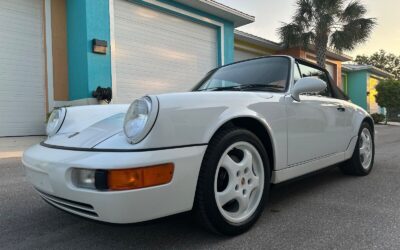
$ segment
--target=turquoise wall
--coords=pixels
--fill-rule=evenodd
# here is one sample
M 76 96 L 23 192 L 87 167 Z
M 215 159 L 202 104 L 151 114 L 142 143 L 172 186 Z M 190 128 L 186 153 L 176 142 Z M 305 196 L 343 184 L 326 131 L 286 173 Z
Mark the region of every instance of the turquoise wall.
M 70 100 L 78 99 L 87 97 L 87 82 L 88 76 L 87 67 L 88 63 L 87 54 L 86 27 L 86 5 L 85 1 L 75 0 L 67 0 L 67 37 L 68 59 L 68 70 L 69 92 L 69 96 Z
M 111 66 L 110 33 L 109 0 L 67 0 L 67 31 L 68 55 L 69 99 L 74 100 L 88 98 L 92 97 L 92 93 L 98 86 L 105 87 L 112 87 Z M 159 0 L 159 1 L 219 22 L 224 24 L 224 64 L 234 62 L 234 27 L 233 23 L 209 14 L 170 0 Z M 217 61 L 220 66 L 222 64 L 221 31 L 219 27 L 194 18 L 152 5 L 141 0 L 129 0 L 137 3 L 187 19 L 191 21 L 201 23 L 205 25 L 211 26 L 217 29 L 219 48 Z M 92 39 L 107 40 L 108 44 L 107 55 L 102 55 L 92 53 Z
M 92 97 L 92 93 L 98 86 L 107 87 L 111 87 L 111 64 L 110 41 L 109 4 L 109 0 L 67 0 L 67 37 L 68 55 L 69 99 L 74 100 Z M 92 52 L 92 38 L 108 41 L 108 48 L 106 55 L 96 54 Z
M 355 72 L 349 72 L 347 73 L 348 77 L 347 81 L 348 85 L 348 95 L 353 103 L 354 103 L 360 106 L 366 110 L 367 110 L 367 90 L 368 76 L 368 72 L 366 71 L 359 71 Z
M 104 87 L 112 87 L 111 66 L 111 57 L 110 34 L 109 0 L 86 0 L 86 4 L 87 12 L 86 10 L 87 20 L 87 46 L 88 54 L 87 52 L 88 60 L 88 86 L 90 97 L 93 91 L 99 86 Z M 92 40 L 95 38 L 101 40 L 106 40 L 108 44 L 106 55 L 92 53 Z
M 225 42 L 224 44 L 225 48 L 224 52 L 225 56 L 225 64 L 231 63 L 234 62 L 234 27 L 233 23 L 227 22 L 225 22 L 224 25 L 225 34 L 224 36 Z

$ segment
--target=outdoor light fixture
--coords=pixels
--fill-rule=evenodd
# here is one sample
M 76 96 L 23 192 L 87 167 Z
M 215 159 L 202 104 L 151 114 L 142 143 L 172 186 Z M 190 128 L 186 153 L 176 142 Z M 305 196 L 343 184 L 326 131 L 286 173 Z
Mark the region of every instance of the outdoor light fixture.
M 93 39 L 92 42 L 93 53 L 102 54 L 106 54 L 107 48 L 107 41 L 103 40 Z

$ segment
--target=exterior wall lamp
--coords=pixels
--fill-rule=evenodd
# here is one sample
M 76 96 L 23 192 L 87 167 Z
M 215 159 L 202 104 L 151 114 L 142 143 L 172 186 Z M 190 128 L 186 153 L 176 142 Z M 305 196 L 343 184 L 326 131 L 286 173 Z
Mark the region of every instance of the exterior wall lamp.
M 108 47 L 107 41 L 104 40 L 94 39 L 92 41 L 92 49 L 93 53 L 100 54 L 106 54 L 107 50 L 107 45 Z

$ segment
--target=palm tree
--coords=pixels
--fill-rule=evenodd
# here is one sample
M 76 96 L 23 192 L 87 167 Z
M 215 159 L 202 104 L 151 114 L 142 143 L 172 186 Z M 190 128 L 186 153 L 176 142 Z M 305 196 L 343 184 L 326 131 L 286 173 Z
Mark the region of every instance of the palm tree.
M 307 48 L 311 45 L 314 45 L 316 50 L 317 62 L 319 66 L 325 68 L 326 54 L 329 47 L 340 52 L 346 50 L 353 50 L 355 46 L 366 41 L 377 22 L 375 18 L 366 18 L 365 15 L 367 11 L 365 6 L 357 0 L 353 0 L 346 5 L 344 0 L 297 0 L 296 5 L 296 11 L 291 23 L 283 23 L 283 26 L 277 30 L 283 43 L 288 47 L 298 47 Z

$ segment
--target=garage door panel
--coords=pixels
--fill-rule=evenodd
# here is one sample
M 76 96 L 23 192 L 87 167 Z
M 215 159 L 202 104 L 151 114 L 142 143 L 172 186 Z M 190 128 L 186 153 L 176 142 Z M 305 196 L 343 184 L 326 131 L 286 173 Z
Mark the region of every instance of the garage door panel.
M 158 30 L 172 32 L 178 34 L 183 34 L 187 36 L 191 36 L 195 38 L 201 39 L 205 39 L 210 31 L 206 29 L 199 30 L 197 29 L 193 29 L 193 22 L 189 21 L 186 19 L 178 17 L 168 14 L 135 4 L 133 4 L 125 0 L 119 0 L 114 11 L 115 15 L 115 24 L 121 27 L 139 26 L 143 26 Z M 163 20 L 160 22 L 151 22 L 151 20 Z
M 41 39 L 40 35 L 36 34 L 29 35 L 29 37 L 25 37 L 26 33 L 22 31 L 8 30 L 2 27 L 3 33 L 0 38 L 0 43 L 2 43 L 2 45 L 14 46 L 18 46 L 22 50 L 30 51 L 35 53 L 36 52 L 44 49 L 44 45 L 40 43 L 40 39 Z M 15 39 L 16 36 L 20 36 L 22 37 L 18 40 L 14 41 L 10 39 Z M 27 43 L 31 43 L 29 47 L 22 47 L 27 45 Z M 9 41 L 13 41 L 12 43 Z
M 131 32 L 132 28 L 141 28 L 146 27 L 149 29 L 154 29 L 164 33 L 164 35 L 170 36 L 179 35 L 184 35 L 188 37 L 195 38 L 201 40 L 210 41 L 214 41 L 214 39 L 210 39 L 209 36 L 210 33 L 214 33 L 212 29 L 201 30 L 197 33 L 196 30 L 193 30 L 193 24 L 189 25 L 190 26 L 182 25 L 188 23 L 188 21 L 183 21 L 183 23 L 173 24 L 166 22 L 169 20 L 163 20 L 166 24 L 161 23 L 157 24 L 158 23 L 150 24 L 146 20 L 141 21 L 129 20 L 119 21 L 115 22 L 115 24 L 121 27 L 121 34 L 126 33 L 128 37 L 131 37 Z M 147 34 L 150 36 L 152 34 Z
M 40 135 L 44 134 L 45 120 L 45 71 L 43 25 L 43 0 L 14 0 L 12 1 L 0 1 L 0 112 L 0 136 Z
M 155 69 L 162 70 L 166 68 L 161 65 L 163 64 L 170 63 L 169 65 L 171 68 L 169 72 L 174 71 L 184 73 L 179 69 L 173 69 L 173 66 L 180 66 L 184 68 L 188 68 L 188 70 L 197 71 L 195 67 L 203 67 L 200 65 L 208 63 L 208 61 L 202 60 L 198 58 L 190 56 L 183 57 L 181 56 L 156 54 L 151 58 L 146 59 L 140 62 L 133 62 L 130 58 L 125 58 L 118 62 L 117 67 L 119 66 L 119 69 L 116 70 L 120 72 L 122 71 L 131 69 L 133 66 L 136 69 L 149 70 L 153 73 Z M 144 55 L 138 54 L 133 54 L 132 57 L 140 58 L 144 56 L 149 57 L 149 54 Z M 157 58 L 157 66 L 155 63 L 154 58 Z M 214 55 L 204 55 L 204 57 L 211 56 L 216 56 Z M 190 65 L 181 65 L 189 62 Z M 150 70 L 148 66 L 153 66 Z
M 158 30 L 154 33 L 146 34 L 145 37 L 132 36 L 132 29 L 135 30 L 135 28 L 139 29 L 144 28 L 139 26 L 132 26 L 130 32 L 126 31 L 125 33 L 118 33 L 115 38 L 120 44 L 120 47 L 124 47 L 122 45 L 133 43 L 150 44 L 155 44 L 160 45 L 159 42 L 162 42 L 162 44 L 171 44 L 191 46 L 198 47 L 202 47 L 207 44 L 211 44 L 215 46 L 216 44 L 216 32 L 211 32 L 206 35 L 214 40 L 206 39 L 200 39 L 195 37 L 185 36 L 184 34 L 168 32 L 169 31 Z M 183 36 L 187 39 L 180 40 L 176 37 L 181 37 Z M 197 41 L 196 43 L 190 42 L 194 40 Z
M 9 16 L 11 17 L 2 17 L 0 18 L 0 22 L 5 23 L 7 23 L 7 26 L 2 28 L 4 35 L 4 37 L 2 33 L 2 39 L 5 38 L 10 34 L 16 33 L 17 34 L 22 34 L 27 35 L 25 34 L 35 37 L 40 37 L 40 34 L 38 34 L 34 31 L 42 27 L 39 25 L 30 25 L 28 26 L 24 24 L 24 22 L 19 22 L 17 23 L 8 19 L 12 18 L 16 18 L 13 16 Z M 31 20 L 27 20 L 26 22 L 31 22 Z M 25 39 L 22 36 L 21 39 Z M 2 14 L 1 12 L 0 15 Z
M 202 67 L 202 65 L 206 64 L 208 69 L 211 62 L 202 58 L 207 57 L 215 57 L 215 54 L 211 53 L 201 53 L 194 55 L 183 53 L 179 51 L 168 51 L 166 52 L 162 49 L 151 49 L 151 51 L 138 53 L 126 52 L 125 55 L 122 51 L 120 55 L 120 61 L 116 64 L 123 68 L 134 67 L 147 68 L 149 64 L 153 67 L 159 67 L 162 69 L 166 68 L 163 66 L 168 63 L 171 70 L 180 70 L 178 69 L 173 69 L 173 66 L 176 65 L 184 67 L 186 66 L 195 70 L 195 67 Z M 134 61 L 133 58 L 143 58 L 142 61 Z M 183 64 L 189 64 L 187 65 L 181 65 Z M 155 64 L 155 60 L 157 60 Z M 213 66 L 216 64 L 215 62 Z
M 178 40 L 176 35 L 173 35 L 161 32 L 158 32 L 158 34 L 150 34 L 143 38 L 138 37 L 134 37 L 128 34 L 124 36 L 119 35 L 115 39 L 120 39 L 119 43 L 119 47 L 127 49 L 127 46 L 132 46 L 136 45 L 143 46 L 154 46 L 158 47 L 162 46 L 167 47 L 172 44 L 176 45 L 175 50 L 182 50 L 186 47 L 181 46 L 189 46 L 192 48 L 196 48 L 200 49 L 202 48 L 209 47 L 216 48 L 217 42 L 215 41 L 216 37 L 215 33 L 209 34 L 210 37 L 214 37 L 214 41 L 190 39 L 187 37 L 185 37 L 185 40 Z M 194 44 L 193 41 L 197 41 Z M 162 40 L 159 39 L 162 38 Z
M 42 107 L 43 105 L 43 101 L 44 95 L 41 94 L 36 92 L 34 88 L 21 88 L 20 87 L 19 92 L 29 92 L 27 93 L 12 93 L 8 92 L 0 91 L 0 96 L 2 104 L 3 103 L 7 101 L 7 102 L 11 102 L 20 103 L 19 105 L 23 105 L 29 102 L 26 100 L 34 100 L 29 103 L 31 103 L 36 101 L 35 99 L 41 99 L 40 101 L 38 100 L 37 102 L 41 103 Z M 3 106 L 9 108 L 9 105 L 11 105 L 11 103 L 7 103 L 9 104 Z
M 2 8 L 0 9 L 7 9 L 13 12 L 22 12 L 25 14 L 29 14 L 36 11 L 40 11 L 41 13 L 41 9 L 44 7 L 42 5 L 38 4 L 40 2 L 36 0 L 26 1 L 28 0 L 19 0 L 5 1 L 3 0 L 1 4 Z
M 175 40 L 177 36 L 164 33 L 160 32 L 156 35 L 149 35 L 145 38 L 131 37 L 133 36 L 128 34 L 125 36 L 119 36 L 115 38 L 120 40 L 119 47 L 124 48 L 128 46 L 132 46 L 136 45 L 141 46 L 151 46 L 155 44 L 159 47 L 165 45 L 162 47 L 167 47 L 173 44 L 177 47 L 174 48 L 177 49 L 183 46 L 190 46 L 191 48 L 195 48 L 199 49 L 209 47 L 213 49 L 218 45 L 215 41 L 211 42 L 207 41 L 208 40 L 204 40 L 203 44 L 199 39 L 197 43 L 192 43 L 187 40 Z M 163 44 L 159 44 L 160 41 L 154 39 L 160 39 L 161 36 L 163 38 L 162 43 Z
M 114 8 L 114 18 L 116 51 L 114 52 L 116 69 L 117 103 L 129 103 L 134 99 L 146 94 L 155 94 L 159 93 L 190 90 L 208 71 L 217 66 L 217 29 L 209 26 L 203 25 L 172 15 L 123 0 L 116 0 Z
M 131 75 L 130 79 L 132 79 L 132 71 L 131 70 L 143 72 L 144 74 L 147 72 L 153 75 L 159 76 L 161 74 L 153 74 L 157 71 L 162 71 L 162 75 L 174 75 L 179 78 L 179 74 L 187 74 L 190 72 L 196 72 L 200 69 L 205 69 L 210 70 L 206 67 L 196 65 L 192 62 L 188 65 L 181 65 L 186 63 L 184 61 L 176 62 L 170 64 L 171 69 L 167 71 L 162 65 L 155 65 L 154 61 L 149 60 L 141 63 L 142 64 L 136 63 L 130 63 L 128 60 L 126 64 L 116 64 L 121 67 L 115 71 L 123 75 Z M 158 60 L 156 63 L 161 64 L 165 62 L 168 63 L 168 60 Z M 184 73 L 182 69 L 186 69 Z M 180 67 L 182 68 L 175 68 Z

